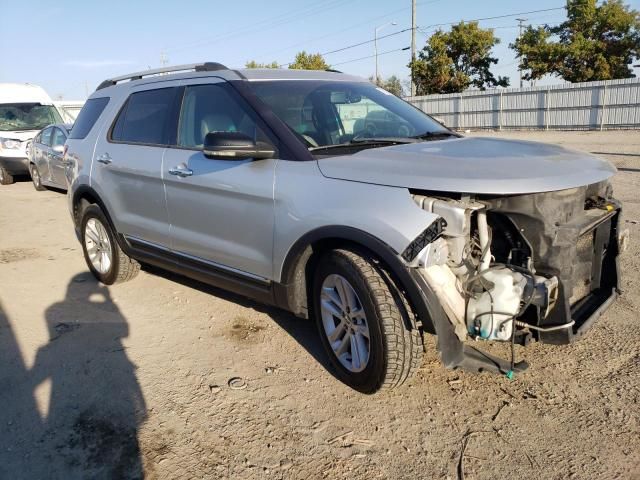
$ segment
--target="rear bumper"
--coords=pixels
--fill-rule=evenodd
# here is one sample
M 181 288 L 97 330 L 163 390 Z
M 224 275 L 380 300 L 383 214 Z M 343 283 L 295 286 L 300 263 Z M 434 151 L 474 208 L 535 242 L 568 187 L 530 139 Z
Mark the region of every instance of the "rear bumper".
M 29 174 L 29 160 L 25 157 L 10 157 L 0 156 L 0 164 L 9 174 L 14 175 L 22 175 Z

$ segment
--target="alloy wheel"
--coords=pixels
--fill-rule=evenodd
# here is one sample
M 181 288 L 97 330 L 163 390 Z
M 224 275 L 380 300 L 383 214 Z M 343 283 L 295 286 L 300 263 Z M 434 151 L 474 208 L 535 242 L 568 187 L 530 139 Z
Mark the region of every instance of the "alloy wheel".
M 332 274 L 326 277 L 322 284 L 320 302 L 322 322 L 325 334 L 334 353 L 342 365 L 351 372 L 361 372 L 366 368 L 371 352 L 369 327 L 363 306 L 357 294 L 351 284 L 343 276 Z
M 90 218 L 87 222 L 85 227 L 84 238 L 85 246 L 89 259 L 96 271 L 102 274 L 107 274 L 110 270 L 113 260 L 113 251 L 110 239 L 105 227 L 97 218 Z

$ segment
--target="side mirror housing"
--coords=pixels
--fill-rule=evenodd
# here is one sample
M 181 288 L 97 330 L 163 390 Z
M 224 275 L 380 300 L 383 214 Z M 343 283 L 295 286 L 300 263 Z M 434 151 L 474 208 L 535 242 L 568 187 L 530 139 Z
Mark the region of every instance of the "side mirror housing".
M 56 145 L 52 147 L 51 147 L 54 153 L 55 152 L 57 154 L 62 154 L 64 149 L 64 146 L 62 145 Z
M 273 146 L 264 142 L 255 142 L 251 137 L 239 132 L 209 132 L 204 138 L 203 154 L 208 158 L 226 160 L 242 160 L 250 158 L 257 159 L 265 159 L 272 158 L 275 154 L 275 150 Z

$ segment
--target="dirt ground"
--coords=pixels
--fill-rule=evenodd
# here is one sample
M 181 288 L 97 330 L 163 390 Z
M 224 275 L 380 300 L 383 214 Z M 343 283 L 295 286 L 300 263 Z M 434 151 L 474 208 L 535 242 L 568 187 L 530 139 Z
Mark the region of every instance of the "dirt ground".
M 425 363 L 412 381 L 399 389 L 367 397 L 341 384 L 332 375 L 311 322 L 299 320 L 286 313 L 175 276 L 147 270 L 132 282 L 107 288 L 95 282 L 87 270 L 70 222 L 65 195 L 54 191 L 36 192 L 28 181 L 0 188 L 0 479 L 150 478 L 367 479 L 459 478 L 461 468 L 466 479 L 577 479 L 640 478 L 640 131 L 594 133 L 504 133 L 499 136 L 540 140 L 598 153 L 621 167 L 614 180 L 616 194 L 624 203 L 624 227 L 632 232 L 630 247 L 622 258 L 625 295 L 605 314 L 582 341 L 569 346 L 536 345 L 516 349 L 518 359 L 527 359 L 531 369 L 510 381 L 504 376 L 447 371 L 439 363 L 433 338 L 427 338 Z M 491 349 L 506 356 L 504 344 Z

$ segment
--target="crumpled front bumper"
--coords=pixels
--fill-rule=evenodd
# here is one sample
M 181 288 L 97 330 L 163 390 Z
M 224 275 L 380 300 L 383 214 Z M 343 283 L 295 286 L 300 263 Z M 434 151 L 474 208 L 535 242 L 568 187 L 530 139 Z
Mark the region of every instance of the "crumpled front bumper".
M 24 175 L 29 174 L 29 162 L 28 158 L 24 157 L 14 157 L 0 156 L 0 166 L 6 169 L 9 174 L 14 175 Z

